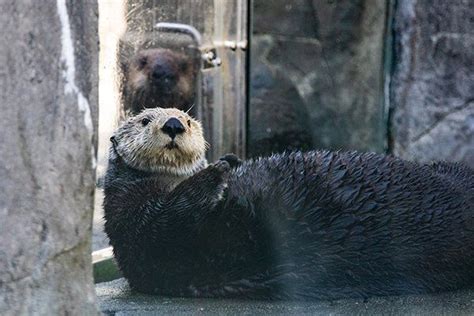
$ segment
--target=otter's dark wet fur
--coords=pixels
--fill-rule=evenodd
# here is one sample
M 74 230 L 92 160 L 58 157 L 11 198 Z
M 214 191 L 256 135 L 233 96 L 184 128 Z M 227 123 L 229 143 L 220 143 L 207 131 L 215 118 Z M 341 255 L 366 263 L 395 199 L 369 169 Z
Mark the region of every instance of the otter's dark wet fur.
M 105 186 L 105 227 L 121 269 L 133 289 L 141 292 L 175 296 L 208 297 L 229 297 L 259 299 L 331 299 L 434 292 L 471 287 L 474 283 L 474 171 L 460 164 L 448 163 L 418 164 L 387 156 L 370 153 L 311 151 L 286 153 L 244 162 L 236 167 L 235 161 L 214 163 L 190 177 L 171 190 L 163 186 L 157 174 L 131 169 L 119 156 L 111 155 Z

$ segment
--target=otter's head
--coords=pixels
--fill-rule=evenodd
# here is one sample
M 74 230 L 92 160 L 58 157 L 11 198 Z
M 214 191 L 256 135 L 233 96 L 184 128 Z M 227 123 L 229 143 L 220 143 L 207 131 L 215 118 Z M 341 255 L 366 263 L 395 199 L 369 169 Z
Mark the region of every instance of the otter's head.
M 122 158 L 127 165 L 140 170 L 152 172 L 158 172 L 182 176 L 192 175 L 206 165 L 205 152 L 207 145 L 204 139 L 201 124 L 186 113 L 174 108 L 154 108 L 144 110 L 139 114 L 128 119 L 116 130 L 111 139 L 116 154 Z
M 171 107 L 177 104 L 181 104 L 187 108 L 193 102 L 194 94 L 194 83 L 196 78 L 195 67 L 190 57 L 180 52 L 168 49 L 156 48 L 140 50 L 133 58 L 128 68 L 127 81 L 129 95 L 137 104 L 137 108 L 142 109 L 146 107 Z

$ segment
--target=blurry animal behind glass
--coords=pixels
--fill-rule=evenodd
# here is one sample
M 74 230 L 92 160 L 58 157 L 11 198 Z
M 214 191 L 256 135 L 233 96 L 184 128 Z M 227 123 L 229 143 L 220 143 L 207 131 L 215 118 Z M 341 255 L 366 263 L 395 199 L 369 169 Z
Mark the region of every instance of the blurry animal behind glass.
M 192 57 L 192 53 L 187 53 L 183 50 L 164 48 L 147 48 L 138 50 L 133 56 L 127 56 L 126 51 L 122 49 L 121 58 L 121 65 L 123 76 L 123 80 L 121 88 L 123 109 L 127 113 L 133 115 L 138 113 L 145 108 L 162 107 L 166 108 L 175 107 L 186 111 L 193 105 L 196 94 L 195 83 L 197 79 L 197 73 L 198 69 L 197 64 Z
M 122 118 L 139 113 L 145 108 L 164 107 L 164 108 L 175 107 L 185 111 L 190 109 L 194 103 L 199 103 L 197 89 L 199 82 L 198 74 L 200 70 L 201 60 L 201 54 L 199 50 L 199 44 L 190 34 L 157 28 L 158 22 L 169 21 L 180 21 L 184 19 L 177 16 L 175 1 L 161 1 L 159 6 L 155 1 L 143 0 L 125 1 L 126 30 L 120 39 L 118 50 L 118 66 L 119 86 L 121 97 Z

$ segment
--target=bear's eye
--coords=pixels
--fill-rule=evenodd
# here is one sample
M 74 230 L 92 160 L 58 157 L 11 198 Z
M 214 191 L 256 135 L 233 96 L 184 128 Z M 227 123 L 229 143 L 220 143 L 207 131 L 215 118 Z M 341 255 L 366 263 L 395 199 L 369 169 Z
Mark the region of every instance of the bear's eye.
M 143 68 L 145 65 L 146 67 L 147 62 L 147 58 L 145 57 L 141 57 L 140 59 L 139 57 L 138 64 L 140 68 Z
M 181 70 L 182 72 L 186 72 L 188 69 L 188 63 L 186 60 L 184 63 L 183 61 L 180 65 Z
M 187 123 L 190 128 L 191 126 L 191 121 L 189 120 L 187 120 Z
M 152 121 L 148 118 L 143 118 L 141 122 L 143 126 L 146 126 Z

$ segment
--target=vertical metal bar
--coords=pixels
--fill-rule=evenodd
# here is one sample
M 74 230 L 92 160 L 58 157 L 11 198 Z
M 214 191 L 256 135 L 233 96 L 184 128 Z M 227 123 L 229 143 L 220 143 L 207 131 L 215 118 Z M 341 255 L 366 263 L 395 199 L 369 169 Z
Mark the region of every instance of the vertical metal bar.
M 222 69 L 217 69 L 214 79 L 213 92 L 212 115 L 212 129 L 211 156 L 212 160 L 217 158 L 223 154 L 223 118 L 223 105 L 224 101 L 223 94 L 223 85 L 225 70 L 229 65 L 224 64 Z M 223 39 L 224 10 L 225 2 L 220 0 L 214 0 L 214 31 L 213 38 L 215 42 Z M 218 49 L 218 55 L 224 57 L 222 51 Z
M 222 66 L 217 70 L 214 86 L 213 119 L 212 155 L 213 159 L 227 152 L 233 152 L 240 156 L 244 157 L 246 152 L 246 126 L 247 88 L 247 56 L 246 45 L 248 38 L 248 0 L 226 1 L 214 0 L 215 12 L 215 23 L 214 42 L 219 56 L 222 60 Z
M 247 42 L 246 59 L 245 76 L 246 88 L 245 95 L 245 123 L 244 127 L 245 131 L 244 141 L 245 151 L 245 156 L 247 156 L 248 150 L 248 138 L 247 138 L 249 126 L 249 118 L 250 100 L 251 78 L 251 72 L 252 62 L 250 53 L 252 48 L 253 20 L 253 0 L 247 0 L 247 21 L 246 25 L 247 29 Z

